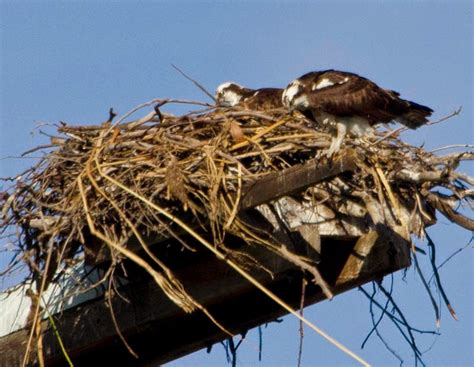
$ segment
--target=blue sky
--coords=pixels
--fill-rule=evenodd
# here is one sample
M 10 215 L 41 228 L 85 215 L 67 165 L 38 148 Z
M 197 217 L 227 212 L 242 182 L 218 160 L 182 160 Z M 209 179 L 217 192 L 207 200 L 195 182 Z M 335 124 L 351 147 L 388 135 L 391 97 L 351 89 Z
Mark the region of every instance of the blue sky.
M 23 159 L 5 159 L 47 141 L 34 128 L 43 122 L 97 123 L 107 118 L 110 106 L 121 114 L 142 102 L 163 96 L 206 100 L 201 92 L 171 68 L 170 63 L 178 65 L 212 91 L 222 81 L 233 80 L 250 87 L 285 86 L 293 79 L 311 70 L 333 68 L 355 72 L 374 80 L 381 86 L 400 91 L 403 97 L 429 106 L 435 110 L 434 119 L 444 116 L 463 105 L 462 114 L 448 122 L 405 133 L 404 138 L 410 142 L 431 149 L 450 144 L 473 143 L 473 69 L 472 51 L 473 18 L 472 1 L 313 1 L 208 1 L 80 1 L 0 1 L 0 176 L 12 175 L 27 167 L 32 161 Z M 441 273 L 445 287 L 461 319 L 456 322 L 443 310 L 441 335 L 424 357 L 428 365 L 449 366 L 474 366 L 473 346 L 473 252 L 471 246 L 441 269 Z M 368 303 L 360 292 L 353 291 L 305 310 L 308 318 L 375 365 L 394 366 L 398 363 L 375 337 L 360 351 L 360 344 L 370 329 Z M 271 324 L 264 332 L 263 362 L 259 363 L 257 333 L 253 331 L 241 347 L 238 366 L 294 366 L 297 359 L 298 323 L 288 316 L 282 324 Z M 408 319 L 421 328 L 431 328 L 434 324 L 432 309 L 415 273 L 411 268 L 402 280 L 402 274 L 395 274 L 395 294 Z M 352 365 L 352 361 L 307 329 L 304 343 L 303 366 L 325 365 L 329 366 Z M 452 225 L 440 216 L 438 224 L 428 230 L 437 243 L 439 262 L 469 241 L 471 234 Z M 209 356 L 203 350 L 170 364 L 174 366 L 221 366 L 226 362 L 221 348 L 217 345 Z M 387 324 L 382 327 L 383 334 L 409 365 L 414 364 L 410 352 L 394 329 Z M 422 349 L 429 348 L 435 338 L 423 335 L 418 338 Z M 473 173 L 473 168 L 463 165 L 461 170 Z M 0 269 L 6 260 L 6 255 L 0 255 Z

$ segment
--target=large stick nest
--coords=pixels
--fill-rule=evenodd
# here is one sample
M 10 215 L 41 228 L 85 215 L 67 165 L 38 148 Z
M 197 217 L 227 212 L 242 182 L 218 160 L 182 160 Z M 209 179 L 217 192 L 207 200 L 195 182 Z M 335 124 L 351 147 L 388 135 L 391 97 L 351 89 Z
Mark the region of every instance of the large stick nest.
M 226 253 L 224 241 L 228 233 L 238 236 L 248 243 L 277 248 L 239 217 L 239 201 L 247 184 L 269 174 L 317 158 L 323 164 L 332 164 L 323 154 L 331 142 L 331 134 L 299 114 L 289 114 L 285 111 L 250 111 L 237 108 L 208 108 L 179 116 L 161 113 L 158 108 L 142 119 L 126 122 L 126 115 L 114 124 L 110 121 L 96 126 L 71 126 L 63 123 L 56 129 L 60 135 L 52 138 L 52 145 L 36 165 L 19 176 L 12 178 L 13 186 L 2 194 L 2 233 L 13 235 L 17 253 L 28 263 L 33 279 L 39 280 L 48 265 L 48 280 L 61 264 L 69 264 L 88 250 L 91 236 L 109 248 L 114 265 L 126 257 L 147 268 L 147 264 L 125 249 L 130 238 L 151 235 L 176 238 L 194 228 L 208 233 L 217 248 Z M 331 233 L 327 226 L 336 226 L 335 221 L 347 223 L 364 223 L 356 230 L 364 233 L 381 222 L 405 238 L 423 235 L 425 226 L 434 224 L 436 209 L 456 224 L 472 230 L 474 222 L 457 211 L 460 204 L 468 203 L 474 196 L 472 189 L 473 179 L 457 171 L 460 161 L 473 159 L 474 153 L 466 152 L 440 156 L 403 142 L 394 134 L 384 131 L 363 139 L 346 138 L 340 156 L 354 151 L 358 161 L 356 170 L 315 185 L 291 197 L 303 208 L 323 208 L 325 220 L 319 231 Z M 154 258 L 161 271 L 151 273 L 171 299 L 189 312 L 197 306 L 181 294 L 181 287 L 160 259 Z M 180 101 L 154 100 L 161 105 Z

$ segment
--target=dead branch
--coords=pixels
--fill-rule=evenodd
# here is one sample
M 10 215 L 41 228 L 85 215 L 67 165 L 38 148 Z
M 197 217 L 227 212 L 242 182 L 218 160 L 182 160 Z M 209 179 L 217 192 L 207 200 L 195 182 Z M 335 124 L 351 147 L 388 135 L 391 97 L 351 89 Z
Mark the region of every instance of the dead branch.
M 448 219 L 453 222 L 469 230 L 474 230 L 474 220 L 466 217 L 453 209 L 447 200 L 443 200 L 443 199 L 439 194 L 431 192 L 427 194 L 426 198 L 428 202 Z

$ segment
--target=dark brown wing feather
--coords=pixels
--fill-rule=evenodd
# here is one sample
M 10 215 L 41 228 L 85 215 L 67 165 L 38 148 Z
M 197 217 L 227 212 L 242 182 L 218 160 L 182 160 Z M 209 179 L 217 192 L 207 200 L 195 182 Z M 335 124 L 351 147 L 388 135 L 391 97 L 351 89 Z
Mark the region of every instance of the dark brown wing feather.
M 388 122 L 407 112 L 408 108 L 407 104 L 402 102 L 396 95 L 380 88 L 377 85 L 366 79 L 352 74 L 344 74 L 333 72 L 323 74 L 319 77 L 316 83 L 326 78 L 338 84 L 319 89 L 311 90 L 313 83 L 307 91 L 310 105 L 312 109 L 324 111 L 339 116 L 360 116 L 368 119 L 370 123 L 374 124 L 378 122 Z M 345 82 L 344 78 L 349 78 Z
M 397 92 L 381 88 L 369 80 L 352 73 L 329 70 L 315 73 L 315 75 L 306 74 L 301 80 L 306 77 L 305 87 L 311 109 L 318 111 L 322 111 L 339 116 L 358 116 L 366 118 L 371 124 L 386 123 L 396 120 L 411 128 L 416 128 L 427 122 L 427 117 L 433 112 L 429 108 L 400 98 Z M 316 84 L 325 78 L 336 84 L 319 89 L 312 90 Z
M 279 108 L 283 107 L 282 103 L 282 99 L 283 89 L 273 88 L 262 88 L 256 90 L 250 95 L 242 100 L 241 105 L 248 109 L 255 110 L 267 110 Z

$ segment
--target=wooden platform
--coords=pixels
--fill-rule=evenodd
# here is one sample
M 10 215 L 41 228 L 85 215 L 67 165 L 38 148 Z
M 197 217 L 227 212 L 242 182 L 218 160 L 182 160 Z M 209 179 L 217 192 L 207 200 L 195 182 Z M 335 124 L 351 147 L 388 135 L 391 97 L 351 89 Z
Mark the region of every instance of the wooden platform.
M 56 327 L 75 366 L 108 365 L 146 366 L 170 361 L 227 338 L 227 334 L 218 329 L 200 310 L 187 315 L 169 300 L 148 276 L 131 264 L 126 264 L 130 283 L 120 288 L 120 294 L 129 301 L 114 296 L 113 310 L 120 329 L 130 345 L 139 356 L 139 360 L 130 355 L 117 335 L 108 307 L 102 298 L 92 300 L 54 316 Z M 170 240 L 169 246 L 159 246 L 160 256 L 184 285 L 187 291 L 232 333 L 237 334 L 284 315 L 285 311 L 211 253 L 201 251 L 197 253 L 179 252 Z M 343 292 L 410 265 L 409 247 L 407 242 L 387 227 L 379 224 L 377 230 L 360 235 L 321 235 L 317 255 L 318 269 L 335 294 Z M 293 192 L 301 190 L 315 183 L 355 168 L 353 157 L 348 156 L 327 166 L 320 166 L 315 161 L 277 174 L 278 178 L 268 178 L 247 188 L 240 207 L 245 210 Z M 289 262 L 262 247 L 250 247 L 237 238 L 228 237 L 226 243 L 248 254 L 260 262 L 273 276 L 262 270 L 251 270 L 252 275 L 289 304 L 297 307 L 300 301 L 302 279 L 306 275 Z M 0 338 L 0 367 L 20 366 L 28 338 L 28 330 L 23 329 Z M 46 319 L 43 323 L 46 366 L 60 366 L 67 365 L 51 326 Z M 325 299 L 319 287 L 310 283 L 306 292 L 306 306 Z M 302 239 L 292 250 L 308 257 L 316 256 L 314 245 Z M 199 247 L 190 238 L 189 243 L 195 247 Z M 97 262 L 107 261 L 106 255 Z

